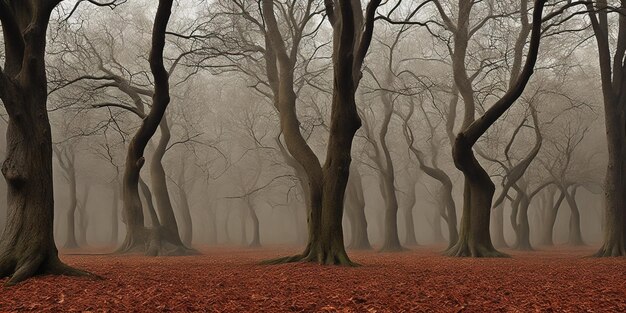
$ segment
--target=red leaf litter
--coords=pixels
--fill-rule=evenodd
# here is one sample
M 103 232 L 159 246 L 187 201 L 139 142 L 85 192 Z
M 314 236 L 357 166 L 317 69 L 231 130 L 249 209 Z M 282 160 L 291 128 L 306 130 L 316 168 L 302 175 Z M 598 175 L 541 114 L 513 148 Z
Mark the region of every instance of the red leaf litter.
M 44 311 L 55 312 L 339 312 L 626 312 L 626 258 L 586 258 L 594 251 L 589 248 L 578 250 L 557 250 L 522 253 L 508 251 L 514 257 L 506 259 L 490 259 L 450 258 L 439 255 L 440 247 L 421 247 L 404 253 L 351 252 L 351 256 L 361 267 L 324 267 L 314 264 L 296 263 L 270 266 L 258 265 L 259 261 L 298 252 L 293 249 L 271 247 L 263 250 L 224 248 L 204 249 L 201 256 L 179 257 L 161 257 L 94 255 L 62 255 L 62 259 L 69 264 L 102 275 L 106 280 L 97 281 L 81 278 L 44 276 L 31 279 L 14 287 L 0 289 L 0 312 Z

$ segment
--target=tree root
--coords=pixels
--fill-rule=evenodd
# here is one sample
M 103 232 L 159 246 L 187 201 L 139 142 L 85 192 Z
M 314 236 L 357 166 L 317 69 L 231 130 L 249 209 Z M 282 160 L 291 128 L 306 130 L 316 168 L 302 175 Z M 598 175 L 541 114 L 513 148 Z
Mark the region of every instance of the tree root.
M 506 254 L 499 251 L 492 247 L 488 247 L 484 245 L 476 244 L 470 245 L 468 242 L 460 240 L 457 244 L 446 250 L 443 254 L 447 256 L 454 257 L 463 257 L 486 258 L 505 258 L 510 256 Z
M 14 286 L 31 277 L 41 275 L 58 275 L 80 277 L 88 277 L 95 280 L 100 280 L 105 279 L 98 275 L 85 271 L 71 267 L 61 262 L 56 256 L 52 257 L 52 260 L 46 259 L 43 254 L 40 254 L 24 261 L 7 261 L 6 259 L 1 263 L 0 272 L 0 278 L 10 276 L 9 280 L 5 283 L 6 287 Z M 9 265 L 13 262 L 14 266 Z
M 626 248 L 624 245 L 618 244 L 606 244 L 606 243 L 599 249 L 600 250 L 591 256 L 596 257 L 626 257 Z
M 274 265 L 299 262 L 307 262 L 316 263 L 322 265 L 333 265 L 354 267 L 361 266 L 350 259 L 345 251 L 335 251 L 335 249 L 330 249 L 330 251 L 325 252 L 318 249 L 311 249 L 308 245 L 303 253 L 297 255 L 272 259 L 260 262 L 261 265 Z
M 181 256 L 198 255 L 201 253 L 193 248 L 189 248 L 180 243 L 176 243 L 175 240 L 171 240 L 164 228 L 158 227 L 159 228 L 145 229 L 137 233 L 137 235 L 126 239 L 122 245 L 113 253 L 118 254 L 143 254 L 147 256 Z

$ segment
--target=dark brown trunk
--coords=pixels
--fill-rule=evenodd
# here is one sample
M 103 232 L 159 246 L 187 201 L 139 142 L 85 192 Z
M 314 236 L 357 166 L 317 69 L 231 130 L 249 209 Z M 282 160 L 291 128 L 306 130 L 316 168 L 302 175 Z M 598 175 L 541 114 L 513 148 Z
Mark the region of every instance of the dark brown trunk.
M 50 125 L 46 108 L 47 100 L 47 84 L 45 58 L 47 25 L 54 6 L 47 2 L 15 1 L 1 1 L 0 6 L 0 21 L 3 33 L 5 66 L 0 71 L 0 96 L 8 114 L 7 142 L 6 157 L 1 169 L 7 183 L 7 221 L 0 240 L 0 278 L 11 276 L 6 285 L 13 285 L 35 275 L 45 274 L 88 275 L 90 274 L 70 268 L 59 260 L 58 253 L 53 237 L 54 211 L 52 164 L 52 145 Z
M 471 146 L 467 145 L 462 134 L 457 137 L 453 150 L 453 155 L 455 163 L 460 170 L 464 173 L 465 181 L 463 212 L 461 223 L 459 238 L 456 244 L 447 250 L 446 254 L 453 256 L 486 257 L 501 257 L 506 255 L 499 252 L 493 247 L 489 233 L 490 217 L 493 196 L 495 191 L 495 187 L 488 174 L 480 165 L 474 156 Z
M 529 197 L 523 191 L 520 195 L 519 210 L 518 210 L 515 223 L 517 223 L 516 227 L 514 228 L 516 233 L 516 242 L 513 248 L 517 250 L 523 250 L 528 251 L 533 250 L 530 241 L 530 228 L 528 218 L 528 211 L 530 203 Z
M 141 203 L 139 195 L 139 183 L 140 171 L 145 162 L 144 153 L 146 146 L 160 125 L 170 100 L 169 89 L 169 75 L 163 64 L 163 53 L 165 45 L 165 34 L 171 13 L 173 0 L 159 0 L 152 33 L 152 41 L 149 62 L 154 81 L 154 92 L 152 98 L 152 105 L 149 112 L 142 121 L 141 125 L 130 142 L 128 148 L 123 179 L 123 206 L 127 229 L 125 240 L 117 251 L 121 253 L 136 252 L 143 252 L 147 255 L 153 256 L 160 255 L 179 255 L 188 253 L 187 249 L 182 246 L 177 232 L 173 232 L 170 224 L 166 227 L 162 226 L 149 230 L 145 227 Z M 164 215 L 165 222 L 171 223 Z
M 626 191 L 626 140 L 626 97 L 623 92 L 626 87 L 624 53 L 623 45 L 626 39 L 626 23 L 624 15 L 619 14 L 619 23 L 608 23 L 608 13 L 612 10 L 608 9 L 607 0 L 590 2 L 587 5 L 587 9 L 597 42 L 604 106 L 608 153 L 608 161 L 605 182 L 605 214 L 604 241 L 603 245 L 595 255 L 599 257 L 609 257 L 626 256 Z M 609 35 L 617 35 L 618 46 L 613 56 L 611 55 L 613 38 L 609 39 Z M 618 25 L 617 33 L 609 29 L 609 25 Z M 612 59 L 615 64 L 610 64 Z

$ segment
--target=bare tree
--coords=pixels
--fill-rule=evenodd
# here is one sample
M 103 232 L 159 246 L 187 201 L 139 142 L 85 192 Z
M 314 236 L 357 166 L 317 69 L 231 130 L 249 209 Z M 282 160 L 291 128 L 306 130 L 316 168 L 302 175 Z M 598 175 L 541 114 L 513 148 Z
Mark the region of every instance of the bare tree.
M 607 0 L 600 0 L 586 2 L 589 17 L 591 21 L 597 44 L 605 114 L 605 121 L 609 155 L 605 185 L 605 204 L 606 208 L 604 244 L 595 256 L 626 256 L 626 191 L 626 139 L 626 97 L 623 92 L 626 81 L 624 77 L 626 66 L 624 55 L 626 51 L 626 18 L 623 13 L 626 1 L 620 1 L 620 7 L 614 10 L 610 8 Z M 612 30 L 609 21 L 609 11 L 618 12 L 618 22 L 617 30 Z M 617 43 L 612 51 L 613 36 L 617 36 Z
M 277 263 L 304 260 L 317 262 L 321 264 L 352 264 L 345 250 L 342 225 L 344 194 L 347 183 L 351 158 L 350 152 L 354 136 L 361 124 L 356 108 L 355 93 L 362 75 L 361 69 L 372 39 L 374 25 L 375 13 L 381 1 L 373 0 L 369 2 L 364 17 L 360 1 L 339 0 L 335 1 L 325 1 L 327 16 L 334 30 L 334 49 L 333 56 L 334 76 L 332 109 L 326 160 L 324 168 L 300 133 L 298 118 L 296 114 L 293 79 L 280 79 L 278 108 L 280 113 L 281 127 L 289 153 L 305 168 L 310 187 L 309 196 L 310 214 L 308 218 L 309 226 L 309 241 L 304 252 L 300 255 L 271 261 Z M 275 51 L 279 74 L 289 76 L 292 63 L 287 53 L 274 13 L 274 2 L 270 0 L 263 0 L 263 10 L 268 29 L 271 44 Z
M 45 58 L 46 48 L 46 33 L 52 12 L 61 1 L 57 0 L 36 1 L 0 1 L 0 21 L 3 33 L 5 58 L 4 68 L 0 68 L 0 96 L 9 116 L 9 123 L 7 131 L 7 156 L 1 169 L 8 185 L 8 220 L 0 241 L 0 277 L 12 276 L 7 285 L 13 285 L 39 273 L 75 275 L 85 276 L 90 274 L 67 266 L 59 260 L 57 249 L 53 240 L 53 218 L 52 145 L 50 125 L 46 108 L 48 95 Z

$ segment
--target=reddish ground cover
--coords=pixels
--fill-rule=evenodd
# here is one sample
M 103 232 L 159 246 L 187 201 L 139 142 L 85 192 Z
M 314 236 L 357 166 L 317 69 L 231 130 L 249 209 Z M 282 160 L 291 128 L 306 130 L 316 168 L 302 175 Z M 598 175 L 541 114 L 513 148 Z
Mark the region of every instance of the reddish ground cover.
M 168 312 L 303 312 L 324 311 L 357 312 L 513 312 L 555 311 L 562 312 L 626 312 L 626 258 L 598 259 L 584 258 L 594 250 L 563 250 L 522 253 L 510 252 L 515 257 L 508 259 L 459 259 L 440 256 L 436 249 L 424 247 L 401 253 L 351 252 L 352 259 L 364 265 L 356 268 L 328 267 L 302 263 L 270 266 L 257 265 L 258 261 L 298 251 L 275 247 L 264 250 L 239 250 L 228 248 L 204 250 L 202 256 L 149 258 L 138 256 L 89 256 L 65 255 L 61 258 L 72 265 L 89 270 L 106 278 L 102 281 L 61 277 L 37 277 L 12 288 L 0 288 L 0 312 L 27 311 Z

